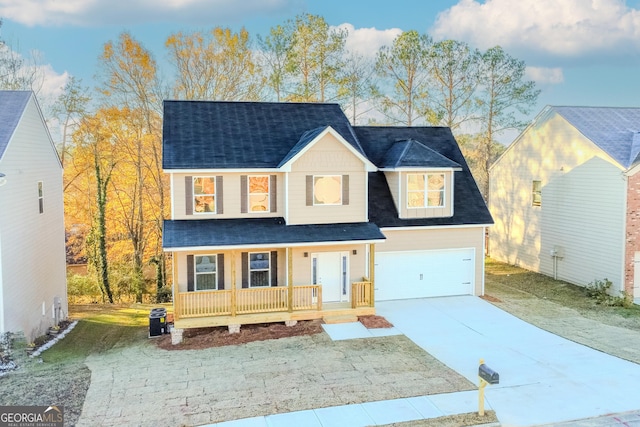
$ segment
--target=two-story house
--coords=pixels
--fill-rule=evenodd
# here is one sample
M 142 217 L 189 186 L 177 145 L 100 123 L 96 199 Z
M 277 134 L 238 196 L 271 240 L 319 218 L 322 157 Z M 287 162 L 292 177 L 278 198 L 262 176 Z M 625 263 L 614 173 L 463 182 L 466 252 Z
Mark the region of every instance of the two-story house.
M 29 341 L 45 333 L 48 328 L 67 317 L 67 302 L 63 200 L 63 180 L 62 165 L 34 93 L 30 91 L 0 91 L 0 334 L 7 332 L 22 332 Z
M 227 325 L 233 332 L 243 324 L 323 318 L 328 321 L 375 313 L 375 300 L 483 293 L 484 229 L 493 222 L 453 136 L 448 128 L 418 127 L 352 127 L 337 104 L 164 101 L 163 168 L 171 177 L 172 219 L 164 222 L 163 248 L 172 254 L 175 321 L 174 342 L 179 342 L 184 328 Z

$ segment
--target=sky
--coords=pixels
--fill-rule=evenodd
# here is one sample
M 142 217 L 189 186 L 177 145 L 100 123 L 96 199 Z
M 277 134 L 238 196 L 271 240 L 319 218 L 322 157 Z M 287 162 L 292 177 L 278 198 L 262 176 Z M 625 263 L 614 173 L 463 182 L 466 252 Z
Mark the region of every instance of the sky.
M 541 93 L 530 117 L 532 118 L 547 105 L 603 106 L 640 106 L 640 0 L 322 0 L 0 0 L 1 38 L 18 53 L 26 57 L 36 56 L 47 77 L 41 96 L 56 96 L 71 75 L 81 78 L 84 85 L 94 87 L 100 53 L 105 42 L 116 40 L 121 32 L 127 31 L 151 51 L 161 67 L 168 67 L 164 42 L 169 35 L 178 31 L 189 32 L 221 26 L 237 31 L 244 26 L 252 36 L 268 34 L 269 29 L 302 13 L 320 15 L 332 26 L 346 28 L 348 32 L 347 48 L 373 57 L 380 46 L 391 43 L 401 31 L 414 30 L 429 34 L 434 40 L 451 39 L 462 41 L 483 51 L 496 45 L 527 64 L 527 78 L 536 82 Z

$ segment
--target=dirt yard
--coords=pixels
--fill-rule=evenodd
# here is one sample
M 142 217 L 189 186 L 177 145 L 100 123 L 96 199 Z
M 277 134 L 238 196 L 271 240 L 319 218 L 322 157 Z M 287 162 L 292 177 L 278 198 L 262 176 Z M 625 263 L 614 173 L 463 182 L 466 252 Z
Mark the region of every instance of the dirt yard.
M 160 348 L 171 351 L 180 350 L 189 350 L 243 344 L 251 342 L 299 336 L 312 335 L 323 332 L 321 320 L 314 320 L 310 321 L 300 321 L 294 326 L 288 327 L 281 323 L 246 325 L 242 326 L 239 334 L 229 334 L 227 327 L 203 328 L 185 330 L 183 337 L 183 343 L 176 345 L 172 345 L 170 336 L 166 335 L 155 340 Z M 359 316 L 359 320 L 366 328 L 389 328 L 393 326 L 382 316 Z
M 68 425 L 142 425 L 156 423 L 167 425 L 195 425 L 229 419 L 316 407 L 476 388 L 402 336 L 332 342 L 323 332 L 319 322 L 301 322 L 290 328 L 280 324 L 243 326 L 240 334 L 229 335 L 224 327 L 189 332 L 183 344 L 171 347 L 168 336 L 152 340 L 147 339 L 147 308 L 94 306 L 76 312 L 76 317 L 84 319 L 74 332 L 43 355 L 42 359 L 20 360 L 21 368 L 0 378 L 0 405 L 64 404 Z M 490 262 L 487 267 L 486 300 L 526 321 L 564 337 L 640 364 L 640 310 L 596 306 L 576 287 L 512 267 Z M 472 413 L 453 417 L 398 424 L 403 427 L 460 426 L 478 424 Z M 383 318 L 375 316 L 359 319 L 367 327 L 388 327 Z M 159 400 L 172 418 L 155 419 Z

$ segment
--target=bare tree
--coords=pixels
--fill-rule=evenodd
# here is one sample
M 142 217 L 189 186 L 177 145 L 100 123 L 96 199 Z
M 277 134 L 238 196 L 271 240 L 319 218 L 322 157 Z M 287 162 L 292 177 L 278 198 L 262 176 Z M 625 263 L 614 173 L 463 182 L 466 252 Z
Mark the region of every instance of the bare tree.
M 463 123 L 477 119 L 475 97 L 480 82 L 479 77 L 480 53 L 476 50 L 471 48 L 465 43 L 452 40 L 445 40 L 433 44 L 431 56 L 431 87 L 429 101 L 429 107 L 427 120 L 432 124 L 450 127 L 455 133 Z
M 79 121 L 86 112 L 87 106 L 91 98 L 88 94 L 88 88 L 82 86 L 81 79 L 71 76 L 64 88 L 62 93 L 58 96 L 57 101 L 52 108 L 52 113 L 60 121 L 62 128 L 62 140 L 60 150 L 60 155 L 61 161 L 64 166 L 67 149 L 67 140 L 72 130 L 78 125 Z
M 494 150 L 496 137 L 506 130 L 511 129 L 523 130 L 527 123 L 522 117 L 530 113 L 531 109 L 535 104 L 540 91 L 536 89 L 534 81 L 525 81 L 525 62 L 512 57 L 500 47 L 496 46 L 486 51 L 481 57 L 480 78 L 482 83 L 480 87 L 478 100 L 482 138 L 480 144 L 483 163 L 482 173 L 487 176 L 489 168 L 495 159 Z M 488 198 L 489 187 L 488 178 L 481 189 L 486 198 Z
M 372 90 L 373 80 L 373 76 L 375 72 L 373 61 L 361 55 L 353 53 L 348 53 L 340 74 L 340 85 L 338 94 L 339 98 L 343 100 L 343 109 L 351 115 L 351 122 L 355 126 L 359 117 L 371 111 L 372 107 L 366 109 L 358 113 L 358 107 L 369 102 L 368 97 Z
M 345 30 L 331 29 L 323 17 L 307 14 L 296 17 L 295 21 L 289 21 L 287 27 L 291 34 L 291 46 L 288 52 L 287 63 L 287 72 L 295 78 L 291 94 L 286 99 L 301 102 L 324 102 L 336 99 L 338 88 L 338 74 L 342 65 L 342 61 L 347 34 Z
M 378 52 L 376 62 L 376 71 L 382 82 L 382 87 L 377 87 L 374 92 L 374 96 L 378 102 L 380 110 L 392 123 L 411 126 L 415 120 L 426 116 L 428 109 L 427 101 L 429 78 L 431 39 L 428 35 L 420 35 L 415 29 L 400 34 L 393 42 L 392 46 L 383 46 Z

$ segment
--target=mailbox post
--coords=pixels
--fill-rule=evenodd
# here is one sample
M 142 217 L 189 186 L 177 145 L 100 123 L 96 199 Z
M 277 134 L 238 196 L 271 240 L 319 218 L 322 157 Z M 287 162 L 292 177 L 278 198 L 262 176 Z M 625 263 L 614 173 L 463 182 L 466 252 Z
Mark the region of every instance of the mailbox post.
M 479 378 L 479 410 L 478 412 L 480 416 L 484 416 L 484 389 L 487 384 L 499 384 L 499 374 L 484 364 L 484 360 L 480 359 L 478 374 Z

